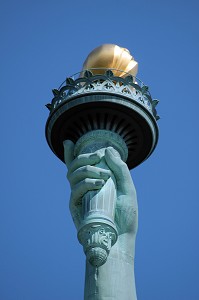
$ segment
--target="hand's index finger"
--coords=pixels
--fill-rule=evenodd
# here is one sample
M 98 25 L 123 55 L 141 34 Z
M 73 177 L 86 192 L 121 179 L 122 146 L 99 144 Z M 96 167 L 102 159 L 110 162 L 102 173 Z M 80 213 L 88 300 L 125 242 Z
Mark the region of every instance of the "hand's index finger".
M 99 179 L 108 180 L 108 179 L 111 175 L 111 171 L 106 169 L 105 169 L 90 165 L 86 165 L 81 167 L 80 167 L 71 173 L 68 172 L 67 177 L 71 184 L 73 185 L 87 178 L 95 179 Z
M 81 154 L 71 162 L 70 167 L 68 171 L 68 177 L 72 173 L 77 169 L 83 166 L 90 165 L 94 165 L 100 162 L 101 158 L 99 154 L 97 152 L 95 153 Z

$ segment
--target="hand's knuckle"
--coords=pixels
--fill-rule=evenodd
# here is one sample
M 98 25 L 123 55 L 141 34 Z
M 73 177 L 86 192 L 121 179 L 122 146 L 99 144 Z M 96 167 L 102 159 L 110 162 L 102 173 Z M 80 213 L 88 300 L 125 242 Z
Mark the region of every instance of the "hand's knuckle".
M 86 165 L 84 168 L 84 172 L 89 172 L 91 170 L 91 166 L 90 165 Z
M 85 178 L 83 181 L 83 183 L 88 184 L 90 184 L 90 179 L 89 178 Z

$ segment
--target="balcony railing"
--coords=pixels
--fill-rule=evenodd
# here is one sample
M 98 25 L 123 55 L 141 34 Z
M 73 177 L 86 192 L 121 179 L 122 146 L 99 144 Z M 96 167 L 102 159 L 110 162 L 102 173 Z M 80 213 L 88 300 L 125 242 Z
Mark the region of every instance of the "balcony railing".
M 157 121 L 160 117 L 157 115 L 156 106 L 159 101 L 157 100 L 153 100 L 151 96 L 147 86 L 141 81 L 137 78 L 126 72 L 120 70 L 112 69 L 96 68 L 79 72 L 68 78 L 62 83 L 58 89 L 54 89 L 52 90 L 54 97 L 51 103 L 46 105 L 50 112 L 51 113 L 60 105 L 64 102 L 68 101 L 74 97 L 81 95 L 89 94 L 102 93 L 107 93 L 121 95 L 130 99 L 137 102 L 146 108 L 153 116 Z

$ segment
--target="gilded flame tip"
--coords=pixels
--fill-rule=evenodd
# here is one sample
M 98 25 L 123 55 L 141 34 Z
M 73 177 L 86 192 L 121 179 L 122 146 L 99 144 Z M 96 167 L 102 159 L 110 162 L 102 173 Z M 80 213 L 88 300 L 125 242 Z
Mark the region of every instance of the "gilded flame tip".
M 114 73 L 115 76 L 124 77 L 126 76 L 126 73 L 133 75 L 131 76 L 136 76 L 138 69 L 138 64 L 130 53 L 128 49 L 118 46 L 114 44 L 104 44 L 94 49 L 88 56 L 85 61 L 83 65 L 83 70 L 94 69 L 99 69 L 97 70 L 92 70 L 92 73 L 96 74 L 100 74 L 104 73 L 104 69 L 112 69 Z M 99 70 L 102 69 L 101 71 Z

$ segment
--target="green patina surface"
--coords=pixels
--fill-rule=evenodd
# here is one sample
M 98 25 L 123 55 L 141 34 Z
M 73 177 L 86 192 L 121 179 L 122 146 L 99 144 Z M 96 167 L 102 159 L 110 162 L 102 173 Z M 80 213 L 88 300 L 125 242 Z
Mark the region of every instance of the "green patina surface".
M 135 243 L 138 224 L 138 210 L 136 192 L 129 169 L 134 168 L 150 156 L 157 144 L 158 138 L 158 132 L 157 121 L 159 117 L 156 110 L 158 100 L 152 99 L 147 86 L 136 78 L 128 74 L 123 78 L 114 75 L 114 70 L 105 70 L 104 74 L 93 75 L 92 70 L 87 70 L 78 74 L 78 78 L 68 78 L 58 89 L 54 89 L 52 102 L 46 105 L 50 112 L 46 125 L 46 138 L 51 149 L 66 165 L 68 169 L 67 176 L 71 186 L 70 211 L 76 228 L 79 241 L 82 245 L 86 256 L 85 294 L 84 300 L 137 300 L 136 293 L 134 270 Z

